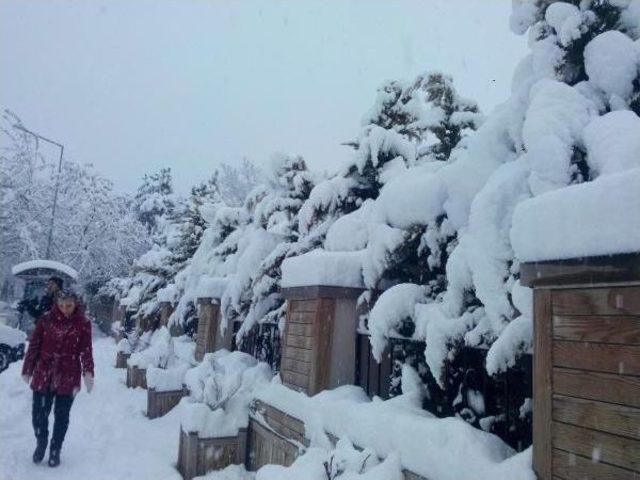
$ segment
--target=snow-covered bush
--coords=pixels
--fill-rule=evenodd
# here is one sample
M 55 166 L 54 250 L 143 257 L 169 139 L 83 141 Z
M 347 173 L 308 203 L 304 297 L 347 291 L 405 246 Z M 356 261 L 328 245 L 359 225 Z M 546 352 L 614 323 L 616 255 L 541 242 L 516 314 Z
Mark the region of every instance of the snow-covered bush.
M 253 189 L 246 199 L 242 207 L 228 207 L 218 204 L 204 213 L 209 217 L 199 246 L 173 281 L 159 292 L 158 296 L 177 305 L 170 319 L 170 323 L 184 323 L 190 313 L 195 313 L 194 306 L 197 298 L 209 297 L 220 301 L 221 315 L 221 329 L 232 328 L 235 321 L 241 324 L 237 339 L 239 345 L 243 340 L 243 336 L 252 330 L 257 323 L 282 323 L 286 306 L 279 292 L 281 274 L 280 265 L 285 257 L 291 254 L 293 246 L 297 246 L 298 232 L 297 213 L 312 188 L 312 181 L 302 157 L 278 154 L 273 157 L 271 171 L 266 183 Z
M 248 424 L 249 406 L 256 390 L 268 384 L 272 377 L 269 365 L 259 362 L 247 353 L 220 350 L 211 354 L 207 354 L 199 365 L 186 372 L 184 381 L 190 392 L 190 396 L 182 400 L 182 425 L 185 431 L 196 432 L 202 437 L 223 437 L 236 435 L 240 428 L 246 428 Z
M 153 332 L 144 332 L 149 337 L 143 341 L 147 344 L 146 348 L 142 348 L 137 351 L 132 353 L 127 362 L 131 366 L 135 366 L 141 369 L 145 369 L 151 367 L 159 367 L 166 368 L 173 356 L 173 347 L 172 338 L 165 326 Z
M 421 180 L 425 190 L 438 194 L 425 199 L 420 212 L 441 212 L 446 218 L 447 230 L 457 233 L 455 244 L 447 243 L 446 289 L 406 317 L 415 320 L 414 338 L 427 340 L 425 356 L 431 371 L 441 381 L 445 361 L 451 359 L 462 345 L 490 347 L 486 368 L 491 374 L 503 371 L 513 364 L 518 354 L 531 348 L 531 291 L 520 286 L 518 279 L 520 261 L 606 254 L 635 248 L 626 241 L 601 242 L 602 223 L 596 219 L 613 213 L 608 208 L 619 209 L 599 196 L 619 191 L 626 210 L 636 202 L 633 195 L 635 172 L 640 166 L 638 153 L 638 95 L 640 94 L 640 59 L 634 2 L 581 2 L 579 6 L 564 2 L 515 1 L 512 24 L 520 34 L 530 30 L 531 52 L 516 69 L 510 100 L 498 107 L 452 161 Z M 398 327 L 398 315 L 372 315 L 377 326 L 371 338 L 378 352 L 390 330 Z M 621 221 L 606 229 L 621 238 L 628 227 Z M 552 211 L 566 198 L 566 208 L 558 213 L 556 222 Z M 382 295 L 397 295 L 393 289 Z M 582 215 L 595 220 L 581 221 Z

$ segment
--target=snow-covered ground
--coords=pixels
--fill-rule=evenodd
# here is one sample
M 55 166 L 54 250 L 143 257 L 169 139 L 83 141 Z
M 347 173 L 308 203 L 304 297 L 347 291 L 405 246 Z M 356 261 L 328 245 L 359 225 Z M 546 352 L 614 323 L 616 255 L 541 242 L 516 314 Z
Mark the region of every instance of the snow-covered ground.
M 143 415 L 146 409 L 146 391 L 139 389 L 127 389 L 125 383 L 125 370 L 113 368 L 116 351 L 115 341 L 95 333 L 94 341 L 95 377 L 95 387 L 91 395 L 82 390 L 77 396 L 71 411 L 69 430 L 62 450 L 62 464 L 56 468 L 47 467 L 46 461 L 39 465 L 33 465 L 31 457 L 35 444 L 31 423 L 31 390 L 22 381 L 20 375 L 22 361 L 12 364 L 0 377 L 0 479 L 5 480 L 23 480 L 54 479 L 77 480 L 83 479 L 100 480 L 123 480 L 144 479 L 165 480 L 182 479 L 175 467 L 177 457 L 180 419 L 176 410 L 161 418 L 150 420 Z M 50 432 L 53 425 L 53 412 L 50 418 Z

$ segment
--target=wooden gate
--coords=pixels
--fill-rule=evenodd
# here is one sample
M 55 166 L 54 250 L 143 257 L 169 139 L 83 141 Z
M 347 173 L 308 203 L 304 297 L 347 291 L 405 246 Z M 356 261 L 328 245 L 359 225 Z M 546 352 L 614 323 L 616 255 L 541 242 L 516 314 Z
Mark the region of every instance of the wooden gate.
M 640 283 L 630 282 L 622 283 L 553 286 L 548 283 L 534 290 L 534 416 L 533 420 L 534 450 L 534 468 L 540 480 L 640 479 Z M 537 271 L 538 282 L 545 282 Z

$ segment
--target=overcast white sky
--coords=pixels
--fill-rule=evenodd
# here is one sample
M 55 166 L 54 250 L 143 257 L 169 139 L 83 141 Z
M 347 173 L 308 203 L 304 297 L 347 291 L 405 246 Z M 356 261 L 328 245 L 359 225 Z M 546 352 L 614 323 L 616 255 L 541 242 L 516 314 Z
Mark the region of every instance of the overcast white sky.
M 525 39 L 513 35 L 507 26 L 511 0 L 335 1 L 229 1 L 215 0 L 24 1 L 2 0 L 0 4 L 0 106 L 15 111 L 29 127 L 64 144 L 69 158 L 93 165 L 113 180 L 121 191 L 135 190 L 143 174 L 163 166 L 172 166 L 179 190 L 186 191 L 190 185 L 206 177 L 218 162 L 235 163 L 245 155 L 263 164 L 275 150 L 302 154 L 315 169 L 333 169 L 351 153 L 339 144 L 356 136 L 362 115 L 370 108 L 377 86 L 387 78 L 409 78 L 432 68 L 452 74 L 460 94 L 476 99 L 486 112 L 508 97 L 512 70 L 526 52 Z

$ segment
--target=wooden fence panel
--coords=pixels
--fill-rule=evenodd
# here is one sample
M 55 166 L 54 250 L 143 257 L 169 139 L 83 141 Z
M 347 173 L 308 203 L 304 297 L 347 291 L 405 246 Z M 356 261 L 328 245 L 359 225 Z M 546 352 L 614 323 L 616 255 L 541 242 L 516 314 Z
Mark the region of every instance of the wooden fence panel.
M 640 479 L 640 287 L 634 285 L 612 286 L 535 290 L 535 304 L 534 445 L 534 465 L 540 480 L 563 479 Z

